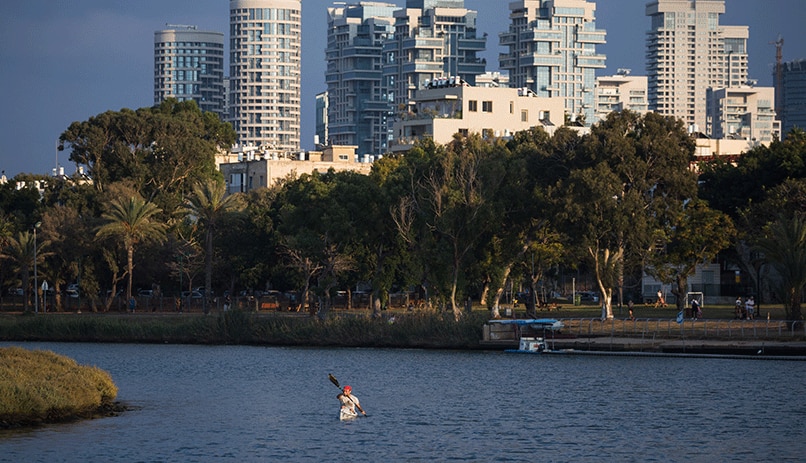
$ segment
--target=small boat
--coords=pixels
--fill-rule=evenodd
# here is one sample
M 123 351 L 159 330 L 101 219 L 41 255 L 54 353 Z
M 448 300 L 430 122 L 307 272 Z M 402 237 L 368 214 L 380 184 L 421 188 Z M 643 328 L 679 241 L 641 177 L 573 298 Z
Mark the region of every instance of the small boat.
M 355 419 L 358 417 L 358 413 L 355 411 L 345 407 L 346 408 L 341 408 L 339 414 L 339 418 L 341 421 L 345 421 Z
M 504 352 L 517 353 L 543 353 L 548 351 L 548 347 L 544 338 L 540 337 L 521 337 L 520 340 L 518 349 L 508 349 Z
M 507 325 L 527 326 L 536 330 L 542 330 L 559 331 L 564 328 L 564 324 L 559 320 L 547 318 L 541 319 L 514 319 L 490 320 L 489 323 Z

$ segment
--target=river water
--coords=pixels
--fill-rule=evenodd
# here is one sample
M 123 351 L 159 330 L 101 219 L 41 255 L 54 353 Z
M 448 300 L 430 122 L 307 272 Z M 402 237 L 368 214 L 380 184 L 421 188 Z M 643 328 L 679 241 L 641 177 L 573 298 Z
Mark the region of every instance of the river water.
M 712 462 L 803 461 L 806 456 L 806 367 L 803 362 L 689 358 L 547 356 L 483 352 L 166 345 L 15 343 L 26 348 L 51 350 L 108 371 L 119 387 L 118 399 L 134 409 L 119 416 L 22 430 L 0 431 L 0 462 L 424 462 L 705 461 Z M 328 372 L 350 386 L 370 416 L 349 422 L 337 421 L 338 389 L 327 379 Z

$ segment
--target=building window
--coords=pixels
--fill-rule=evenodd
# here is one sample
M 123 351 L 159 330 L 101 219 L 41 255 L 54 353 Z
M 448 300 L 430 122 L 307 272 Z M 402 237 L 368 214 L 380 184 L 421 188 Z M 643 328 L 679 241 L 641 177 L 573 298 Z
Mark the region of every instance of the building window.
M 473 112 L 477 112 L 478 110 L 477 105 L 477 101 L 475 100 L 471 100 L 469 101 L 468 102 L 468 111 Z
M 483 101 L 482 104 L 482 111 L 491 113 L 493 110 L 493 108 L 492 101 Z
M 522 110 L 521 113 L 521 121 L 524 122 L 528 122 L 528 110 Z

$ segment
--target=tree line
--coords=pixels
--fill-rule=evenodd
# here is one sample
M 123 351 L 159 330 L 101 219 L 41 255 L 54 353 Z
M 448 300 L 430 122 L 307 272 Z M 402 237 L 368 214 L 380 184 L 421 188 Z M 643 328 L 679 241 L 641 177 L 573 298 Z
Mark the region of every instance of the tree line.
M 6 286 L 19 285 L 30 295 L 34 257 L 41 276 L 59 287 L 77 281 L 93 310 L 108 310 L 119 285 L 130 299 L 136 287 L 188 290 L 203 279 L 204 288 L 234 293 L 245 288 L 299 290 L 303 301 L 317 300 L 317 316 L 326 317 L 336 291 L 364 284 L 372 289 L 374 313 L 378 313 L 396 289 L 417 287 L 429 304 L 461 318 L 467 298 L 481 300 L 495 316 L 507 287 L 525 288 L 527 313 L 534 315 L 541 302 L 540 285 L 556 279 L 558 266 L 592 274 L 601 295 L 603 318 L 613 318 L 613 306 L 639 294 L 643 271 L 670 285 L 682 309 L 688 281 L 698 263 L 713 261 L 718 255 L 760 277 L 760 262 L 776 270 L 780 284 L 773 288 L 793 319 L 800 319 L 800 303 L 806 278 L 806 230 L 803 217 L 806 204 L 806 134 L 796 129 L 783 141 L 750 150 L 734 162 L 695 163 L 694 144 L 681 121 L 653 114 L 614 113 L 584 134 L 563 126 L 550 135 L 538 127 L 506 139 L 485 139 L 473 134 L 440 146 L 425 138 L 406 154 L 386 156 L 376 161 L 370 175 L 333 171 L 292 176 L 266 188 L 229 195 L 214 160 L 215 150 L 226 149 L 236 140 L 232 128 L 190 102 L 167 101 L 154 107 L 105 113 L 71 125 L 59 138 L 70 150 L 70 161 L 86 167 L 91 183 L 76 177 L 48 179 L 44 194 L 30 188 L 15 189 L 15 181 L 0 187 L 0 235 L 3 263 L 0 277 Z M 38 223 L 38 251 L 33 252 L 33 231 Z M 16 181 L 35 180 L 34 176 L 20 175 Z

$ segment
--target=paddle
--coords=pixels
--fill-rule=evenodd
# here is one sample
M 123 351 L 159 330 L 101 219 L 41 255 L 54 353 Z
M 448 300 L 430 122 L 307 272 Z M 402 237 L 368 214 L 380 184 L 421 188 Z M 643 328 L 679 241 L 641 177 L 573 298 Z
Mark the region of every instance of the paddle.
M 328 377 L 331 382 L 342 391 L 342 394 L 344 394 L 344 391 L 339 382 L 332 374 L 328 374 Z M 350 399 L 356 406 L 361 413 L 365 416 L 367 416 L 366 412 L 365 412 L 359 404 L 354 401 L 351 395 L 347 395 Z

